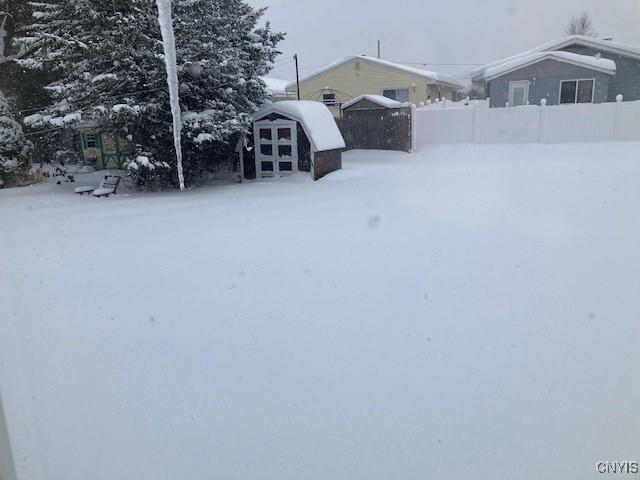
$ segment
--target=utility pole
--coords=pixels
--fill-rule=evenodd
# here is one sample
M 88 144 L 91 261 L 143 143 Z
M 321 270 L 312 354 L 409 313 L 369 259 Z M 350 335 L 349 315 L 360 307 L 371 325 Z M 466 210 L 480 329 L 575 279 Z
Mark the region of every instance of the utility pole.
M 379 39 L 377 42 L 377 58 L 380 59 L 381 57 L 381 43 Z
M 297 52 L 294 56 L 295 64 L 296 76 L 297 96 L 297 100 L 300 100 L 300 89 L 299 76 L 298 57 Z

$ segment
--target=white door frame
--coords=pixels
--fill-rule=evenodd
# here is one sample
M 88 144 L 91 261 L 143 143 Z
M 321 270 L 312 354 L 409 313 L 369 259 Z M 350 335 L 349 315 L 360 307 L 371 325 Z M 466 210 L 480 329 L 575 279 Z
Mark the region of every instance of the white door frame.
M 261 178 L 267 176 L 280 176 L 298 173 L 297 123 L 295 121 L 285 120 L 273 120 L 275 121 L 261 120 L 254 123 L 254 136 L 256 171 L 256 178 Z M 291 156 L 282 161 L 279 152 L 281 146 L 290 146 L 291 152 Z M 290 128 L 290 138 L 278 138 L 278 129 Z M 262 161 L 273 163 L 273 172 L 268 171 L 262 172 Z M 271 132 L 271 139 L 260 139 L 260 131 L 268 128 Z M 262 145 L 270 145 L 271 149 L 272 155 L 263 155 L 261 148 Z M 291 170 L 280 170 L 280 163 L 291 162 Z
M 529 98 L 529 90 L 530 82 L 527 80 L 520 81 L 509 81 L 509 106 L 511 107 L 516 106 L 514 100 L 514 92 L 515 88 L 521 87 L 525 87 L 524 104 L 525 106 Z

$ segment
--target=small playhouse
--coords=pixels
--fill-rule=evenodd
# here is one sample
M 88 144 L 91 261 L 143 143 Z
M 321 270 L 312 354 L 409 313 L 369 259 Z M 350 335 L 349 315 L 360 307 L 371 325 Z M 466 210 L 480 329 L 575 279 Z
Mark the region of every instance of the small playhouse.
M 342 151 L 345 147 L 345 142 L 332 115 L 326 106 L 320 102 L 306 101 L 278 101 L 253 114 L 253 139 L 248 141 L 243 148 L 239 148 L 241 177 L 245 179 L 255 179 L 284 176 L 300 172 L 308 172 L 316 180 L 331 172 L 341 169 L 342 161 Z
M 101 130 L 95 122 L 85 121 L 76 126 L 79 134 L 79 141 L 81 150 L 85 163 L 99 170 L 104 169 L 122 169 L 125 163 L 134 157 L 134 148 L 129 140 Z

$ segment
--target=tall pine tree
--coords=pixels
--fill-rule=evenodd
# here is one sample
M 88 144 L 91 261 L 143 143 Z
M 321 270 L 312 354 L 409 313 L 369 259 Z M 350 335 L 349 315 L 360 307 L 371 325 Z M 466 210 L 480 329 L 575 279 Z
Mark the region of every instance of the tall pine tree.
M 25 178 L 29 165 L 29 160 L 31 145 L 25 137 L 21 125 L 15 121 L 11 112 L 7 101 L 1 90 L 0 92 L 0 188 L 18 185 L 20 185 Z
M 40 0 L 33 3 L 34 22 L 16 42 L 18 47 L 29 49 L 29 55 L 15 61 L 25 68 L 52 70 L 63 79 L 50 86 L 55 103 L 29 119 L 32 125 L 65 126 L 77 121 L 78 115 L 98 121 L 103 129 L 128 137 L 136 146 L 138 153 L 151 159 L 136 167 L 158 170 L 163 166 L 173 167 L 175 161 L 171 133 L 171 118 L 162 45 L 155 3 L 149 0 Z M 250 127 L 249 115 L 266 100 L 264 85 L 258 77 L 267 74 L 278 52 L 276 46 L 284 35 L 270 31 L 270 27 L 255 28 L 265 10 L 255 10 L 242 0 L 190 0 L 174 3 L 173 11 L 178 61 L 181 106 L 184 122 L 183 139 L 185 174 L 188 182 L 227 151 L 233 140 Z

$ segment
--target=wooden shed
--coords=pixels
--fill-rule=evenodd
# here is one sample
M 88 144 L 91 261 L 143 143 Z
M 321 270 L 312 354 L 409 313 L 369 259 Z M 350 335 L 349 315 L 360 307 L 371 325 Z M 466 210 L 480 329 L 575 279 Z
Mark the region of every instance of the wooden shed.
M 332 115 L 326 106 L 319 102 L 307 101 L 277 101 L 253 115 L 253 148 L 243 149 L 240 156 L 241 175 L 243 179 L 249 179 L 284 176 L 300 172 L 308 172 L 316 180 L 333 171 L 341 169 L 342 161 L 341 154 L 345 144 L 341 134 Z
M 342 116 L 338 121 L 348 149 L 369 149 L 411 151 L 412 146 L 411 133 L 412 110 L 409 103 L 404 103 L 378 95 L 361 95 L 342 105 Z

